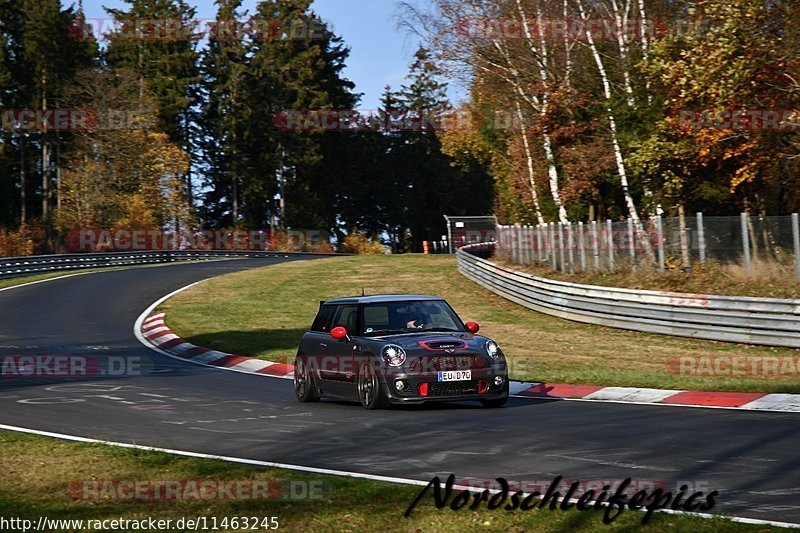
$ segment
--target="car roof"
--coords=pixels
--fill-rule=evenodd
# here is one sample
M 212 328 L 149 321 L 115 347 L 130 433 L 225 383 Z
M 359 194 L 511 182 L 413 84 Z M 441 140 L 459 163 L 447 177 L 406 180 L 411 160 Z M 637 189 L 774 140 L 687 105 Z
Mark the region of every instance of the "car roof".
M 445 300 L 441 297 L 428 295 L 410 294 L 379 294 L 375 295 L 370 295 L 346 297 L 332 299 L 324 302 L 324 304 L 360 304 L 379 303 L 403 301 L 440 301 Z

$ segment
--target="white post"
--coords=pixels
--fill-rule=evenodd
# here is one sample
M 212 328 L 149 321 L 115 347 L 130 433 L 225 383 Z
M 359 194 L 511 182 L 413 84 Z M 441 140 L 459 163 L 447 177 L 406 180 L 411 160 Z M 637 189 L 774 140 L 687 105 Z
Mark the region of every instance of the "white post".
M 610 270 L 613 270 L 615 266 L 614 257 L 613 232 L 612 220 L 608 219 L 606 224 L 607 228 L 608 252 L 609 266 Z
M 796 274 L 799 279 L 800 277 L 800 226 L 798 223 L 798 214 L 794 212 L 791 216 L 794 251 L 796 268 Z
M 630 250 L 629 251 L 632 266 L 635 265 L 635 238 L 633 220 L 629 217 L 627 220 L 627 239 Z
M 579 244 L 578 242 L 581 270 L 581 271 L 586 272 L 586 256 L 585 249 L 584 226 L 581 220 L 578 223 L 578 236 Z
M 572 275 L 575 271 L 574 266 L 574 244 L 573 225 L 570 221 L 567 226 L 567 241 L 569 264 L 569 270 Z
M 747 213 L 741 213 L 740 217 L 741 223 L 741 228 L 743 244 L 744 259 L 745 265 L 745 269 L 748 275 L 751 273 L 751 263 L 750 248 L 748 228 L 748 217 Z
M 661 215 L 657 215 L 656 219 L 657 231 L 657 237 L 658 241 L 657 246 L 658 261 L 659 263 L 658 267 L 660 272 L 665 272 L 664 246 L 664 242 L 663 229 L 662 219 Z
M 703 217 L 701 212 L 696 213 L 697 226 L 698 242 L 699 260 L 701 264 L 705 264 L 706 260 L 706 248 L 704 228 Z M 800 276 L 800 270 L 799 273 Z
M 533 260 L 532 249 L 533 241 L 532 228 L 526 224 L 522 229 L 523 233 L 524 252 L 525 260 L 525 264 L 529 265 L 533 264 Z
M 600 256 L 599 249 L 600 245 L 599 240 L 599 230 L 597 220 L 592 221 L 592 233 L 594 238 L 593 241 L 593 253 L 594 265 L 595 271 L 600 272 Z
M 545 252 L 544 231 L 542 231 L 542 225 L 537 223 L 536 228 L 536 237 L 537 235 L 536 244 L 536 252 L 538 255 L 540 262 L 544 260 L 545 256 Z
M 555 223 L 551 221 L 548 225 L 548 241 L 550 245 L 550 262 L 552 270 L 557 270 L 558 266 L 557 263 L 556 246 L 555 237 Z

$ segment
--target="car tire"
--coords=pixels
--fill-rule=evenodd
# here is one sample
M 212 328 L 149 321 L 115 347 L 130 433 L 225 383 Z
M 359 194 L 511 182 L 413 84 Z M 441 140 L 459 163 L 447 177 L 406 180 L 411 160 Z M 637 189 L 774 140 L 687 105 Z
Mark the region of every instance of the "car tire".
M 381 409 L 388 406 L 381 386 L 379 377 L 369 363 L 364 363 L 361 368 L 357 382 L 357 386 L 358 398 L 364 408 L 371 409 Z
M 306 365 L 298 357 L 294 364 L 294 375 L 293 380 L 295 393 L 298 400 L 304 403 L 317 402 L 320 398 L 317 392 L 316 384 Z

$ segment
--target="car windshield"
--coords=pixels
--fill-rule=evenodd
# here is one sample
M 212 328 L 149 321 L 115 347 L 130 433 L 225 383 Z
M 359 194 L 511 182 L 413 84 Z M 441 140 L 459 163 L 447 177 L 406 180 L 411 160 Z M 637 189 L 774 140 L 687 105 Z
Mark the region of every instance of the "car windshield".
M 362 335 L 371 336 L 408 333 L 422 331 L 465 332 L 463 325 L 458 317 L 444 300 L 425 300 L 423 301 L 405 301 L 385 302 L 364 304 L 362 308 L 362 320 L 363 328 Z

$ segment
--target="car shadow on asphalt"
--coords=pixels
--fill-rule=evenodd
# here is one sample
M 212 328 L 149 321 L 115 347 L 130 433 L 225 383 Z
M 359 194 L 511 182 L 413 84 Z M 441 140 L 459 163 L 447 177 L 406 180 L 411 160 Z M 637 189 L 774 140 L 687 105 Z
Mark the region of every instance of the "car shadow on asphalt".
M 271 362 L 285 363 L 296 354 L 302 336 L 307 332 L 307 328 L 276 328 L 278 329 L 234 330 L 219 331 L 184 337 L 186 341 L 195 345 L 227 353 L 233 353 L 244 356 L 250 356 L 267 351 L 279 351 L 286 355 L 269 358 Z

